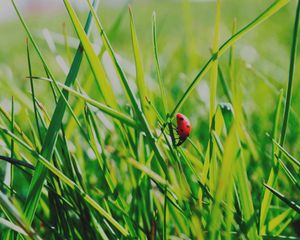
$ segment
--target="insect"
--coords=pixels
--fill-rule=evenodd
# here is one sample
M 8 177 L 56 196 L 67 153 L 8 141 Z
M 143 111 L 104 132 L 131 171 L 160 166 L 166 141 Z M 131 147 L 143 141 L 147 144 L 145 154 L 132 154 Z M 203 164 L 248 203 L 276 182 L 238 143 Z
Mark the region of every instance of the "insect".
M 191 125 L 187 117 L 180 113 L 178 113 L 176 114 L 177 128 L 177 133 L 179 137 L 179 140 L 176 146 L 180 146 L 187 138 L 190 134 L 191 130 Z
M 191 130 L 191 125 L 187 117 L 184 115 L 180 113 L 177 113 L 176 116 L 177 125 L 176 127 L 176 131 L 178 135 L 178 141 L 176 144 L 176 139 L 174 136 L 173 127 L 171 123 L 170 122 L 169 127 L 170 135 L 172 140 L 173 146 L 180 146 L 187 138 L 190 134 Z

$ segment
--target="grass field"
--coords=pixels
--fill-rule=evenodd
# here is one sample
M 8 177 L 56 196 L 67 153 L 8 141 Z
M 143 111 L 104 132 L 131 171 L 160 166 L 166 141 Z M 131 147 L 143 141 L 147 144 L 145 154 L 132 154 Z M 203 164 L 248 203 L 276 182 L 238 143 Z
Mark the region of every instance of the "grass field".
M 81 10 L 68 0 L 62 0 L 65 9 L 47 14 L 42 12 L 24 14 L 15 1 L 11 0 L 17 20 L 0 23 L 0 91 L 0 239 L 227 239 L 300 239 L 300 166 L 299 153 L 300 109 L 298 105 L 300 98 L 298 34 L 299 30 L 300 1 L 276 0 L 258 1 L 219 0 L 213 1 L 165 0 L 131 1 L 112 5 L 105 1 L 81 1 L 86 10 Z M 190 120 L 192 131 L 180 146 L 175 146 L 178 141 L 176 113 L 182 113 Z

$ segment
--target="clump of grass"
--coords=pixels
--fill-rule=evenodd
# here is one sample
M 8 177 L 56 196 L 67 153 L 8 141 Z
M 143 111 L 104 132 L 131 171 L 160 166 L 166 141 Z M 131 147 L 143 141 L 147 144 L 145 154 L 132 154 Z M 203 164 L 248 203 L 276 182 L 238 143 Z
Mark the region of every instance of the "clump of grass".
M 272 21 L 271 17 L 288 4 L 287 0 L 277 0 L 245 26 L 236 31 L 238 22 L 234 20 L 232 36 L 220 45 L 222 1 L 216 1 L 216 14 L 211 56 L 184 90 L 174 98 L 165 78 L 168 69 L 160 58 L 158 28 L 155 12 L 152 16 L 152 43 L 151 52 L 154 75 L 147 72 L 134 16 L 133 8 L 129 8 L 129 25 L 135 72 L 132 77 L 125 63 L 125 57 L 120 58 L 112 43 L 119 39 L 117 34 L 126 13 L 126 7 L 122 10 L 109 30 L 105 28 L 97 11 L 98 2 L 86 1 L 89 11 L 84 26 L 69 0 L 63 0 L 68 16 L 79 42 L 72 59 L 66 23 L 63 30 L 64 57 L 72 60 L 66 76 L 56 78 L 38 43 L 13 0 L 13 5 L 28 38 L 25 47 L 28 72 L 23 73 L 30 85 L 30 94 L 15 94 L 14 99 L 18 99 L 27 111 L 26 121 L 22 122 L 15 112 L 13 100 L 10 112 L 0 106 L 0 132 L 3 142 L 0 159 L 9 164 L 5 174 L 8 180 L 1 183 L 0 206 L 1 239 L 38 239 L 42 238 L 59 239 L 251 239 L 272 238 L 284 234 L 283 238 L 294 237 L 294 229 L 288 225 L 300 211 L 299 204 L 277 190 L 277 181 L 288 185 L 288 189 L 299 188 L 298 180 L 299 162 L 286 148 L 285 140 L 291 104 L 292 90 L 295 68 L 300 5 L 297 6 L 291 51 L 289 78 L 286 97 L 280 90 L 275 113 L 272 137 L 263 143 L 253 137 L 254 131 L 250 128 L 248 111 L 243 104 L 241 74 L 238 67 L 240 63 L 235 52 L 235 44 L 249 32 L 267 20 Z M 195 120 L 192 135 L 183 146 L 175 148 L 168 136 L 177 111 L 187 111 L 199 116 L 196 105 L 188 106 L 188 102 L 195 98 L 193 91 L 210 70 L 210 103 L 206 121 L 207 141 L 197 137 L 201 132 Z M 272 168 L 269 175 L 250 173 L 254 170 L 264 171 L 262 162 L 268 155 L 259 149 L 267 144 L 272 145 Z M 54 110 L 45 106 L 38 90 L 42 84 L 47 90 L 47 98 Z M 97 52 L 91 32 L 98 35 L 102 43 Z M 37 58 L 43 66 L 43 72 L 38 71 L 32 58 Z M 148 83 L 147 78 L 153 78 L 158 87 L 154 89 Z M 230 53 L 229 62 L 223 63 L 222 58 L 229 49 Z M 283 122 L 280 138 L 277 134 L 282 118 Z M 116 79 L 121 87 L 118 91 L 113 84 Z M 285 111 L 281 119 L 283 99 L 285 102 Z M 226 102 L 222 102 L 221 92 L 226 96 Z M 186 12 L 189 8 L 189 2 L 185 2 Z M 262 190 L 253 189 L 257 184 Z M 263 182 L 266 175 L 269 182 Z

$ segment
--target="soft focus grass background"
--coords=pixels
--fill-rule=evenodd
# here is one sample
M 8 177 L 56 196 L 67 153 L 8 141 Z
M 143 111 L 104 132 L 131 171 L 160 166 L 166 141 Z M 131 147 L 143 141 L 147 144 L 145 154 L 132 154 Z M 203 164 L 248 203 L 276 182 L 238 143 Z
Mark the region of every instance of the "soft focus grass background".
M 271 205 L 261 206 L 264 192 L 275 157 L 271 147 L 275 148 L 266 132 L 272 136 L 277 105 L 281 89 L 284 93 L 277 130 L 279 134 L 275 140 L 279 142 L 288 79 L 295 12 L 298 1 L 290 1 L 285 7 L 246 35 L 235 44 L 231 64 L 229 50 L 219 60 L 219 66 L 235 101 L 228 100 L 219 78 L 216 96 L 217 104 L 231 101 L 237 120 L 232 135 L 229 130 L 216 131 L 224 150 L 222 154 L 216 141 L 209 142 L 213 135 L 209 120 L 210 73 L 205 75 L 180 109 L 190 120 L 193 128 L 190 138 L 198 151 L 188 141 L 178 149 L 168 146 L 165 140 L 159 144 L 168 167 L 166 176 L 156 154 L 151 164 L 145 162 L 151 155 L 151 140 L 141 125 L 135 130 L 106 115 L 99 114 L 99 110 L 83 103 L 78 107 L 78 99 L 71 95 L 69 101 L 78 119 L 91 144 L 85 138 L 67 109 L 62 126 L 67 136 L 60 133 L 52 164 L 85 191 L 122 226 L 126 228 L 132 238 L 182 239 L 213 238 L 216 230 L 219 238 L 252 238 L 280 236 L 299 237 L 299 213 L 274 196 Z M 130 1 L 143 65 L 147 95 L 154 107 L 162 116 L 164 111 L 156 72 L 152 39 L 152 13 L 156 11 L 158 53 L 162 79 L 170 113 L 196 75 L 211 56 L 215 31 L 216 1 Z M 26 49 L 26 34 L 19 20 L 0 22 L 0 90 L 0 103 L 3 110 L 0 114 L 1 136 L 0 155 L 11 156 L 12 143 L 5 130 L 11 131 L 11 118 L 9 122 L 3 113 L 11 114 L 11 96 L 14 98 L 14 121 L 21 129 L 39 153 L 43 142 L 38 136 L 38 128 L 46 130 L 56 105 L 49 84 L 33 79 L 36 97 L 50 116 L 49 120 L 39 108 L 39 122 L 45 121 L 45 127 L 37 127 L 32 104 Z M 45 239 L 82 238 L 91 239 L 95 237 L 113 239 L 122 238 L 116 227 L 102 217 L 81 194 L 65 186 L 61 177 L 48 173 L 47 188 L 43 189 L 31 229 Z M 78 38 L 66 9 L 62 9 L 56 12 L 38 11 L 23 15 L 25 20 L 49 67 L 58 82 L 64 83 L 66 78 L 61 62 L 57 62 L 57 56 L 62 57 L 68 67 L 71 63 L 77 47 L 67 47 L 64 41 L 63 24 L 69 37 Z M 128 3 L 109 4 L 101 1 L 97 12 L 120 63 L 136 96 L 138 90 L 135 73 L 135 62 L 132 45 Z M 274 2 L 254 0 L 249 1 L 225 0 L 221 2 L 221 13 L 219 46 L 232 35 L 233 22 L 236 18 L 236 28 L 240 29 L 254 19 Z M 15 220 L 8 214 L 3 202 L 8 201 L 22 214 L 28 193 L 31 177 L 15 167 L 12 187 L 17 193 L 12 193 L 4 184 L 0 184 L 2 192 L 11 198 L 2 200 L 1 219 L 8 219 L 32 236 L 20 222 Z M 284 148 L 295 157 L 299 157 L 299 68 L 298 49 L 290 114 Z M 106 52 L 102 61 L 119 105 L 118 110 L 133 118 L 136 123 L 141 124 L 136 109 L 131 104 L 123 90 L 113 64 Z M 296 180 L 293 184 L 281 167 L 277 173 L 277 181 L 273 186 L 289 200 L 298 202 L 300 191 L 297 182 L 299 175 L 299 166 L 282 157 L 284 162 Z M 84 90 L 88 96 L 103 104 L 107 104 L 91 74 L 90 65 L 85 55 L 74 88 L 78 91 Z M 240 189 L 239 162 L 244 163 L 247 172 L 245 189 L 249 190 L 254 209 L 252 221 L 247 222 Z M 202 187 L 197 176 L 203 177 L 204 161 L 199 152 L 211 160 L 208 181 L 204 183 L 215 200 L 220 192 L 225 191 L 219 202 L 208 197 Z M 33 76 L 47 77 L 41 62 L 30 42 L 29 49 Z M 35 165 L 38 159 L 14 141 L 13 157 Z M 152 133 L 157 137 L 160 129 L 157 113 L 149 106 L 150 114 L 145 113 Z M 259 230 L 260 209 L 265 207 L 269 212 L 264 224 L 271 224 L 276 229 Z M 90 38 L 91 42 L 102 45 L 97 28 L 93 23 Z M 0 182 L 9 176 L 6 162 L 0 161 Z M 83 10 L 75 9 L 83 27 L 86 21 L 89 7 Z M 5 226 L 0 225 L 2 239 L 17 237 Z M 108 169 L 115 189 L 109 189 L 103 173 Z M 171 186 L 168 199 L 163 181 L 166 177 Z M 221 173 L 229 173 L 222 190 Z M 97 156 L 104 161 L 104 168 L 99 167 Z M 235 167 L 222 170 L 223 162 Z M 55 50 L 49 48 L 49 41 L 54 41 Z M 217 230 L 210 229 L 219 221 Z M 54 40 L 58 33 L 62 41 Z M 235 151 L 242 152 L 241 156 L 235 156 Z M 53 191 L 64 197 L 66 201 L 57 196 Z M 250 136 L 247 140 L 241 131 Z M 90 89 L 84 84 L 91 82 Z M 224 122 L 218 118 L 217 125 Z M 154 173 L 162 179 L 156 180 Z M 28 222 L 24 216 L 21 222 Z M 164 116 L 163 121 L 171 121 Z M 253 228 L 256 234 L 250 235 Z M 203 203 L 199 200 L 203 194 Z

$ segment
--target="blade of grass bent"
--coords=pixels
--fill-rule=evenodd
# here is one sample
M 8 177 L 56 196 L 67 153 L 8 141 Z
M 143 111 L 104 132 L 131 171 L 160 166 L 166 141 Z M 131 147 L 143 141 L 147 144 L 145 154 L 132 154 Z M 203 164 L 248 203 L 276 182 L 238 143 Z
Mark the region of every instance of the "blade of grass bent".
M 277 12 L 289 2 L 289 0 L 278 0 L 280 1 L 276 1 L 256 18 L 251 22 L 240 30 L 226 41 L 219 49 L 217 53 L 218 58 L 219 57 L 225 53 L 227 49 L 251 30 L 266 20 Z M 181 107 L 187 99 L 200 80 L 211 67 L 213 62 L 216 57 L 215 53 L 207 62 L 196 76 L 193 81 L 183 95 L 174 108 L 170 116 L 173 118 L 176 113 Z
M 62 87 L 62 88 L 75 96 L 92 105 L 97 108 L 101 111 L 109 115 L 114 119 L 119 120 L 122 124 L 130 126 L 134 128 L 138 127 L 136 123 L 133 119 L 122 113 L 103 104 L 96 101 L 96 100 L 92 99 L 87 96 L 76 91 L 71 88 L 64 85 L 60 83 L 57 84 Z M 108 183 L 112 183 L 112 181 L 111 177 L 108 172 L 104 170 L 106 167 L 103 168 L 103 164 L 100 164 L 101 169 L 105 171 L 105 176 Z M 124 206 L 124 202 L 121 197 L 118 197 L 117 201 L 121 208 Z M 112 193 L 115 191 L 115 184 L 109 184 L 109 187 Z M 32 78 L 37 79 L 48 81 L 53 81 L 53 80 L 45 78 L 35 77 Z M 88 137 L 87 139 L 90 145 L 92 142 Z M 129 228 L 131 225 L 131 223 L 127 221 Z M 134 234 L 133 227 L 131 233 Z M 93 149 L 92 145 L 91 146 Z
M 60 83 L 56 83 L 66 91 L 84 101 L 99 109 L 101 111 L 118 120 L 123 123 L 135 128 L 138 126 L 135 120 L 121 112 L 103 104 L 73 89 L 72 88 Z M 35 76 L 31 78 L 52 82 L 54 80 L 46 78 L 42 77 L 35 77 Z

